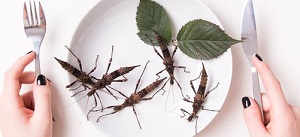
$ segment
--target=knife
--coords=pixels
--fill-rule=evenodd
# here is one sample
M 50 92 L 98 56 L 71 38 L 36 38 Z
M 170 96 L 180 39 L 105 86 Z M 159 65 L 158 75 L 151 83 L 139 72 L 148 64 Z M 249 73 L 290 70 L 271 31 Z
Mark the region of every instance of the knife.
M 264 122 L 264 118 L 263 114 L 261 97 L 260 88 L 259 82 L 258 73 L 255 67 L 253 66 L 252 61 L 252 56 L 258 52 L 257 36 L 255 18 L 253 4 L 252 0 L 247 0 L 247 2 L 244 11 L 242 23 L 242 33 L 241 35 L 244 40 L 243 44 L 242 42 L 243 49 L 247 57 L 251 67 L 252 75 L 253 93 L 254 99 L 257 103 L 260 109 L 260 111 L 262 115 L 262 119 Z

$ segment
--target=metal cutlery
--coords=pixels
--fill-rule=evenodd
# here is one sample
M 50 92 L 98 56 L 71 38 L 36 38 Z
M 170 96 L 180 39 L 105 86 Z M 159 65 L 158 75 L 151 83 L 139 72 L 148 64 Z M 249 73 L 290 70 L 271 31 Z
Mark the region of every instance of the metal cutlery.
M 261 95 L 259 82 L 258 73 L 255 67 L 253 66 L 252 61 L 252 56 L 258 53 L 257 35 L 256 28 L 255 18 L 253 4 L 252 0 L 247 0 L 247 2 L 244 11 L 242 23 L 242 33 L 241 35 L 244 40 L 244 41 L 242 44 L 244 51 L 247 57 L 251 67 L 252 74 L 253 94 L 254 98 L 258 105 L 260 109 L 262 115 L 262 119 L 264 122 L 264 119 L 262 107 Z
M 32 4 L 31 1 L 29 1 L 28 6 L 29 6 L 29 10 L 27 10 L 26 2 L 24 2 L 23 14 L 23 18 L 24 28 L 26 34 L 30 42 L 32 42 L 34 46 L 34 50 L 36 55 L 35 58 L 35 73 L 37 77 L 40 73 L 41 75 L 40 62 L 40 58 L 39 60 L 40 52 L 40 47 L 46 32 L 46 21 L 45 17 L 44 12 L 40 3 L 39 1 L 38 4 L 38 8 L 36 5 L 37 1 L 36 3 L 34 0 Z

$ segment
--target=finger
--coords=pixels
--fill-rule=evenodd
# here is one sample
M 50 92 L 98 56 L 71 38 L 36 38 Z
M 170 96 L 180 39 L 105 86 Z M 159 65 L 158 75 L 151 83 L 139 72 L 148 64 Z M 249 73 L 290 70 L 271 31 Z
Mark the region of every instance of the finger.
M 32 52 L 30 53 L 20 57 L 11 67 L 5 74 L 4 87 L 3 94 L 5 94 L 5 96 L 11 98 L 9 97 L 13 97 L 15 98 L 19 96 L 19 92 L 21 87 L 21 83 L 20 83 L 19 79 L 22 74 L 22 73 L 27 65 L 34 60 L 35 54 Z M 11 99 L 14 100 L 16 99 Z
M 256 55 L 252 57 L 252 62 L 255 67 L 258 71 L 261 77 L 263 82 L 266 89 L 266 92 L 271 106 L 277 106 L 272 108 L 276 109 L 273 111 L 280 111 L 283 109 L 289 108 L 288 107 L 288 105 L 283 94 L 281 86 L 279 82 L 272 72 L 267 64 L 261 60 L 260 56 L 256 54 Z
M 268 132 L 267 131 L 265 127 L 263 121 L 262 123 L 262 119 L 261 115 L 260 110 L 257 104 L 252 98 L 248 97 L 244 97 L 243 96 L 242 101 L 244 108 L 243 112 L 244 116 L 244 119 L 246 123 L 249 133 L 251 137 L 261 137 L 259 136 L 264 135 Z
M 28 72 L 23 72 L 20 77 L 19 79 L 20 83 L 25 84 L 30 84 L 34 82 L 35 78 L 35 73 L 31 71 L 30 72 L 26 71 Z
M 269 112 L 270 110 L 270 103 L 268 98 L 266 94 L 264 93 L 262 93 L 262 102 L 263 106 L 262 104 L 263 108 L 264 113 L 265 112 Z
M 35 104 L 34 106 L 33 92 L 32 91 L 28 91 L 30 92 L 27 92 L 21 95 L 22 98 L 24 103 L 25 107 L 31 110 L 35 110 L 34 109 Z
M 52 120 L 51 103 L 50 88 L 49 83 L 45 76 L 43 75 L 39 75 L 36 79 L 35 83 L 33 87 L 33 94 L 35 102 L 35 110 L 34 115 L 35 115 L 40 118 L 45 118 L 45 120 Z M 47 119 L 48 118 L 50 119 Z
M 271 108 L 269 101 L 269 100 L 266 94 L 264 93 L 262 93 L 262 105 L 263 103 L 262 107 L 263 105 L 264 120 L 265 125 L 269 123 L 270 121 L 270 106 Z
M 270 112 L 264 112 L 264 122 L 265 126 L 269 125 L 271 120 L 271 117 Z

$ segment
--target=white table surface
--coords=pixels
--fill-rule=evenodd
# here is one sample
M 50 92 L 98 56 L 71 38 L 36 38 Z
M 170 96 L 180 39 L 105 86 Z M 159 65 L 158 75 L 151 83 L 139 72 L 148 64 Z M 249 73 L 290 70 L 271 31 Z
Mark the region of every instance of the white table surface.
M 62 83 L 60 77 L 67 77 L 66 73 L 60 74 L 57 70 L 58 68 L 47 65 L 54 63 L 53 57 L 58 55 L 61 59 L 66 60 L 68 54 L 63 45 L 68 45 L 77 26 L 86 13 L 101 0 L 41 0 L 47 19 L 47 33 L 43 43 L 42 51 L 41 64 L 42 71 L 52 82 L 52 103 L 53 111 L 56 121 L 53 128 L 53 137 L 60 137 L 101 136 L 101 133 L 88 122 L 82 119 L 82 114 L 77 105 L 68 105 L 75 101 L 70 96 L 70 94 L 64 92 L 65 83 Z M 300 107 L 299 91 L 300 73 L 300 46 L 298 41 L 300 38 L 300 16 L 297 14 L 300 13 L 299 2 L 296 0 L 254 0 L 257 27 L 258 31 L 259 54 L 261 55 L 265 62 L 267 62 L 281 82 L 286 97 L 289 103 Z M 252 96 L 251 84 L 251 80 L 248 63 L 240 43 L 231 47 L 233 60 L 233 70 L 232 81 L 229 93 L 220 113 L 214 119 L 198 136 L 213 137 L 248 137 L 248 132 L 243 119 L 241 99 L 244 96 Z M 26 37 L 23 28 L 22 16 L 23 2 L 18 0 L 1 0 L 0 11 L 0 44 L 2 48 L 0 51 L 0 61 L 1 65 L 0 70 L 0 86 L 2 91 L 4 73 L 18 57 L 25 54 L 33 49 Z M 244 0 L 202 0 L 215 14 L 219 19 L 223 26 L 227 34 L 239 40 L 241 30 L 241 22 Z M 32 63 L 26 70 L 34 70 L 34 63 Z M 22 91 L 30 88 L 30 86 L 25 86 Z

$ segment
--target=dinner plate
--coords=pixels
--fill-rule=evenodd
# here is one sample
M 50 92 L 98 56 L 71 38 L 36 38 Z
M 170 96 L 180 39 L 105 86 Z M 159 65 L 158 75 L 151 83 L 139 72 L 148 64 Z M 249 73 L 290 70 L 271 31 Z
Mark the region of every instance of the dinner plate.
M 129 80 L 126 82 L 113 82 L 110 86 L 120 91 L 127 96 L 134 92 L 138 80 L 148 60 L 150 61 L 146 68 L 138 87 L 138 91 L 149 85 L 157 79 L 156 73 L 164 68 L 163 61 L 154 51 L 153 47 L 146 44 L 140 40 L 137 34 L 136 13 L 139 0 L 102 0 L 90 10 L 80 23 L 71 41 L 70 48 L 73 52 L 81 61 L 83 67 L 83 71 L 88 72 L 97 64 L 97 68 L 91 75 L 99 79 L 106 71 L 110 57 L 112 56 L 112 61 L 108 73 L 125 66 L 141 65 L 124 76 Z M 168 82 L 165 87 L 165 94 L 162 95 L 163 91 L 156 94 L 152 100 L 142 101 L 135 105 L 136 116 L 131 107 L 127 107 L 116 113 L 102 118 L 96 123 L 97 118 L 112 111 L 113 110 L 107 109 L 102 112 L 92 112 L 89 116 L 89 121 L 102 133 L 108 137 L 116 137 L 120 136 L 124 137 L 185 136 L 191 136 L 195 135 L 195 130 L 196 120 L 189 122 L 187 121 L 188 113 L 184 118 L 181 108 L 189 112 L 192 112 L 192 103 L 184 101 L 177 84 L 171 86 Z M 220 110 L 225 100 L 230 87 L 232 72 L 232 57 L 230 49 L 220 56 L 210 60 L 204 61 L 192 59 L 185 55 L 178 49 L 174 56 L 175 66 L 185 66 L 188 73 L 179 68 L 175 69 L 175 77 L 180 85 L 185 96 L 189 96 L 191 101 L 193 101 L 194 93 L 190 85 L 190 81 L 198 77 L 202 68 L 202 63 L 205 65 L 208 76 L 208 83 L 206 91 L 214 89 L 207 97 L 203 107 L 207 109 Z M 173 27 L 173 37 L 175 38 L 180 28 L 189 21 L 195 19 L 203 19 L 213 22 L 221 27 L 221 23 L 209 8 L 199 0 L 191 0 L 187 1 L 179 0 L 155 0 L 165 8 L 171 19 Z M 79 94 L 74 97 L 84 116 L 95 104 L 93 96 L 86 97 L 88 90 Z M 97 90 L 104 107 L 112 105 L 119 105 L 126 99 L 115 91 L 111 90 L 119 99 L 115 99 L 104 90 Z M 208 125 L 219 112 L 200 110 L 198 113 L 197 132 L 199 132 Z M 68 54 L 68 62 L 77 67 L 77 61 L 72 54 Z M 192 81 L 197 90 L 200 80 Z M 160 74 L 161 78 L 168 77 L 167 71 Z M 70 83 L 76 79 L 69 74 L 69 81 Z M 170 51 L 173 52 L 175 46 L 169 46 Z M 159 89 L 156 89 L 146 97 L 149 97 Z M 137 117 L 140 123 L 142 129 L 139 128 Z M 99 55 L 98 61 L 96 63 L 96 55 Z M 100 108 L 99 101 L 96 108 Z M 118 79 L 125 79 L 121 77 Z

